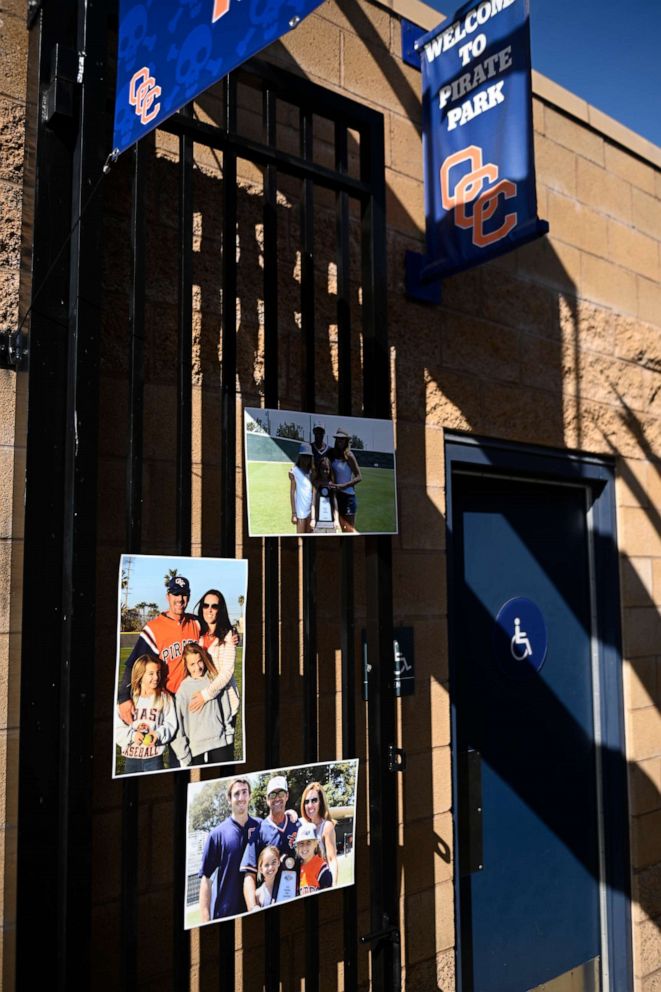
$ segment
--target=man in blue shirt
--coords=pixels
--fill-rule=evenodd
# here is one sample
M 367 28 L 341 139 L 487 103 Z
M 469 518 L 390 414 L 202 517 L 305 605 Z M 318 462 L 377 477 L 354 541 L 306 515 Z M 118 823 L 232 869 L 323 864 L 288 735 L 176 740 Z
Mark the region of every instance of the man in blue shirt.
M 243 876 L 239 871 L 246 846 L 263 821 L 248 814 L 251 791 L 250 783 L 245 779 L 232 779 L 228 787 L 227 796 L 231 811 L 231 815 L 211 831 L 207 837 L 199 872 L 200 882 L 199 906 L 202 924 L 217 919 L 235 916 L 247 912 L 243 894 Z M 216 896 L 211 916 L 212 876 L 217 869 Z
M 289 793 L 286 777 L 279 775 L 270 779 L 267 786 L 266 797 L 270 812 L 268 817 L 259 823 L 258 829 L 253 832 L 244 852 L 240 870 L 244 874 L 243 893 L 248 911 L 260 908 L 255 899 L 257 867 L 259 856 L 263 848 L 268 845 L 273 845 L 283 854 L 295 851 L 296 834 L 300 825 L 300 820 L 293 820 L 287 815 L 286 810 Z

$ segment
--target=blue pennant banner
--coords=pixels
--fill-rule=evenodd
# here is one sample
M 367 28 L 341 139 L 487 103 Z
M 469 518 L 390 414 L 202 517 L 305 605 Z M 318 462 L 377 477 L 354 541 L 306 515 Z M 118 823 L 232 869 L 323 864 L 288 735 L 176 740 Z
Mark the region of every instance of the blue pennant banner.
M 423 152 L 424 158 L 427 256 L 416 256 L 415 281 L 422 284 L 482 263 L 548 231 L 548 224 L 537 219 L 532 119 L 528 0 L 483 0 L 463 5 L 451 19 L 418 40 L 415 47 L 421 59 L 423 87 Z
M 292 29 L 320 4 L 321 0 L 143 0 L 120 0 L 118 55 L 113 146 L 116 151 L 122 152 L 232 70 Z

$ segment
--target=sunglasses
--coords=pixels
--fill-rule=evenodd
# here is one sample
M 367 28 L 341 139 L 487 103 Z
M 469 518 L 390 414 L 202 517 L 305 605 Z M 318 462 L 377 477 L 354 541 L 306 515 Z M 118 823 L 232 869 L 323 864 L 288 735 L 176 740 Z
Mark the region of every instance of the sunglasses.
M 303 801 L 305 805 L 310 804 L 317 804 L 319 801 L 318 797 L 313 797 L 315 798 L 307 798 Z
M 269 793 L 267 798 L 271 799 L 284 797 L 286 794 L 285 790 L 280 789 Z
M 210 609 L 216 611 L 220 610 L 219 609 L 219 604 L 206 603 L 206 602 L 202 604 L 203 609 Z

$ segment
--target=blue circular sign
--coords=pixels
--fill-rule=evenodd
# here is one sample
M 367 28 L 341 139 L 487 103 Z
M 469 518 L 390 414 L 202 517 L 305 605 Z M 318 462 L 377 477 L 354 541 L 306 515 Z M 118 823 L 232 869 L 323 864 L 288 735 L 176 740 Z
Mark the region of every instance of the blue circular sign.
M 511 674 L 528 674 L 532 671 L 539 672 L 545 660 L 548 646 L 548 637 L 545 621 L 540 609 L 533 601 L 524 597 L 509 599 L 500 609 L 496 617 L 495 642 L 497 657 L 502 666 Z

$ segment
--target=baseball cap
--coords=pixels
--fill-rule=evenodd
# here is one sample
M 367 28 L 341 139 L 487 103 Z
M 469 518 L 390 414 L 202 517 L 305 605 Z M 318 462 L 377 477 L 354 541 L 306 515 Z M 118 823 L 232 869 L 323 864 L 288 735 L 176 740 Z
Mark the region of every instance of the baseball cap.
M 304 442 L 299 445 L 298 455 L 312 455 L 312 449 L 309 443 Z
M 275 776 L 269 780 L 266 791 L 267 798 L 273 791 L 282 790 L 288 791 L 288 786 L 286 778 L 280 775 L 281 776 Z
M 305 821 L 301 823 L 297 830 L 296 839 L 297 844 L 302 841 L 313 840 L 317 840 L 316 832 L 314 825 L 310 822 Z
M 183 595 L 190 596 L 190 586 L 189 581 L 186 577 L 179 575 L 170 578 L 167 587 L 167 593 L 175 595 Z
M 319 430 L 321 430 L 325 432 L 326 429 L 322 424 L 318 423 L 312 427 L 313 432 Z

